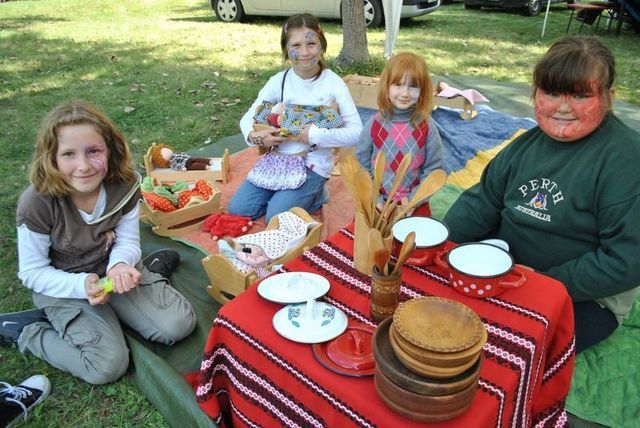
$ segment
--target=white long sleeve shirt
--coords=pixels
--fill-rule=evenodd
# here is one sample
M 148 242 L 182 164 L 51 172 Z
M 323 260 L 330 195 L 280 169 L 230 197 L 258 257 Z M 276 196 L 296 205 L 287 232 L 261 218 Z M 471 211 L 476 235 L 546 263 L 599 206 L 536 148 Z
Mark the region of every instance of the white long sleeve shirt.
M 240 129 L 248 145 L 252 145 L 248 140 L 248 135 L 253 129 L 253 119 L 257 107 L 264 101 L 275 103 L 282 101 L 286 104 L 315 105 L 331 106 L 335 102 L 345 125 L 339 128 L 325 129 L 312 125 L 309 132 L 309 143 L 311 147 L 306 156 L 306 166 L 323 177 L 329 178 L 334 167 L 332 148 L 355 146 L 358 140 L 362 127 L 362 123 L 355 104 L 345 83 L 337 74 L 326 68 L 317 79 L 304 79 L 299 77 L 292 68 L 286 76 L 282 100 L 280 100 L 284 70 L 271 77 L 259 92 L 256 99 L 250 108 L 240 120 Z

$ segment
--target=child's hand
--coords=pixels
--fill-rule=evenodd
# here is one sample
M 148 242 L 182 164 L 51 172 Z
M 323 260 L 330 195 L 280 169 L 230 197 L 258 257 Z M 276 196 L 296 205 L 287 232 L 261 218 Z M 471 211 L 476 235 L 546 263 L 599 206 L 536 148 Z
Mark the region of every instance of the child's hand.
M 114 293 L 122 294 L 128 292 L 137 286 L 141 275 L 139 271 L 132 267 L 122 262 L 115 265 L 107 272 L 107 276 L 112 279 Z
M 103 288 L 99 286 L 99 277 L 95 274 L 89 274 L 85 280 L 85 284 L 84 285 L 88 300 L 91 305 L 94 306 L 106 303 L 109 301 L 110 293 L 105 293 Z
M 280 128 L 273 128 L 257 131 L 253 131 L 249 133 L 249 140 L 257 146 L 267 148 L 277 145 L 285 141 L 286 139 L 280 136 Z
M 311 125 L 308 125 L 304 126 L 299 134 L 299 142 L 306 144 L 309 144 L 309 133 Z

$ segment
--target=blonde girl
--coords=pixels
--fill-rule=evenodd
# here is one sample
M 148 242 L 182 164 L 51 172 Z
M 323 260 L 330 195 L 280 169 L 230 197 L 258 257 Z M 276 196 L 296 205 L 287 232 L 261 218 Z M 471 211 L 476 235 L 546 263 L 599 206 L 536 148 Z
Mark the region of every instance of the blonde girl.
M 170 270 L 149 269 L 142 264 L 139 236 L 139 175 L 133 170 L 129 148 L 123 136 L 109 119 L 92 105 L 84 101 L 71 101 L 55 107 L 44 120 L 38 133 L 30 176 L 31 185 L 21 194 L 17 209 L 19 276 L 25 286 L 32 290 L 34 303 L 45 319 L 35 321 L 34 310 L 0 315 L 1 326 L 0 334 L 5 341 L 16 342 L 22 352 L 29 351 L 54 366 L 96 385 L 114 381 L 126 372 L 129 360 L 128 350 L 120 323 L 124 323 L 147 339 L 169 345 L 187 336 L 195 327 L 195 316 L 189 302 L 167 282 Z M 153 259 L 157 267 L 169 264 L 175 266 L 168 251 L 159 251 Z M 106 275 L 113 283 L 113 293 L 107 293 L 98 280 Z

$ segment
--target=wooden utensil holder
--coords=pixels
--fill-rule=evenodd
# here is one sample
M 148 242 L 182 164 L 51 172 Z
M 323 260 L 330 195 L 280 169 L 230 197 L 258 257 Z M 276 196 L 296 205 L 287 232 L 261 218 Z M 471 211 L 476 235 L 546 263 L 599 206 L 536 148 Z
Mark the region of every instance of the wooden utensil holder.
M 399 303 L 400 289 L 402 283 L 400 270 L 392 274 L 386 275 L 379 271 L 377 266 L 374 266 L 372 270 L 370 306 L 370 316 L 374 322 L 378 322 L 382 321 L 388 317 L 393 315 Z M 389 268 L 392 270 L 394 265 L 390 264 Z
M 368 233 L 371 228 L 368 225 L 363 214 L 359 212 L 355 212 L 354 239 L 354 264 L 356 269 L 362 273 L 371 276 L 373 264 L 373 255 L 369 248 Z M 393 243 L 393 238 L 391 234 L 388 236 L 383 238 L 384 247 L 391 251 Z

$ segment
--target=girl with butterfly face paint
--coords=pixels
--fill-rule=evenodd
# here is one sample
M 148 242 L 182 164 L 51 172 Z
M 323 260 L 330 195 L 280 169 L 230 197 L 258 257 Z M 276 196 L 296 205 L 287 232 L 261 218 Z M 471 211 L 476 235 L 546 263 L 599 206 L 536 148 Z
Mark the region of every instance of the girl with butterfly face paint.
M 283 62 L 290 66 L 269 79 L 258 95 L 253 104 L 241 119 L 240 128 L 249 146 L 256 146 L 281 153 L 300 153 L 302 165 L 291 168 L 274 167 L 278 172 L 276 177 L 287 176 L 284 180 L 274 179 L 277 185 L 269 186 L 263 167 L 259 172 L 266 177 L 259 181 L 253 174 L 241 184 L 228 205 L 230 214 L 259 218 L 264 215 L 267 222 L 275 215 L 297 206 L 313 214 L 327 201 L 325 185 L 333 170 L 333 148 L 355 146 L 362 127 L 360 117 L 346 84 L 338 75 L 325 67 L 324 58 L 327 48 L 327 40 L 317 19 L 311 14 L 297 14 L 288 18 L 282 28 L 280 42 Z M 343 122 L 342 126 L 327 128 L 313 124 L 303 126 L 295 141 L 282 134 L 280 129 L 272 126 L 265 129 L 254 129 L 254 120 L 259 107 L 265 103 L 313 107 L 326 106 L 337 110 Z M 290 176 L 297 187 L 279 188 L 281 181 L 288 184 L 287 180 Z
M 618 119 L 612 111 L 612 99 L 614 92 L 615 64 L 611 51 L 596 37 L 564 37 L 554 43 L 536 65 L 533 74 L 535 116 L 539 124 L 509 144 L 487 165 L 479 184 L 466 191 L 450 209 L 444 220 L 450 228 L 452 240 L 461 242 L 493 237 L 507 241 L 516 262 L 528 265 L 562 282 L 573 301 L 574 321 L 577 353 L 591 347 L 611 334 L 629 313 L 640 286 L 640 266 L 637 262 L 640 234 L 640 175 L 637 171 L 640 164 L 640 135 Z
M 43 121 L 37 138 L 30 173 L 31 184 L 22 194 L 18 202 L 16 218 L 18 243 L 19 276 L 24 285 L 33 291 L 34 304 L 46 313 L 43 322 L 30 322 L 24 313 L 13 314 L 13 320 L 23 324 L 16 343 L 21 351 L 27 350 L 54 366 L 93 384 L 101 384 L 115 381 L 127 371 L 129 352 L 122 330 L 120 320 L 146 338 L 169 346 L 190 334 L 195 326 L 195 315 L 189 302 L 169 284 L 168 279 L 144 266 L 141 257 L 139 221 L 140 175 L 134 170 L 131 154 L 124 136 L 107 117 L 94 106 L 81 100 L 62 103 L 53 109 Z M 99 279 L 107 276 L 112 285 L 112 292 L 108 291 Z M 163 256 L 158 252 L 156 260 L 163 262 Z

